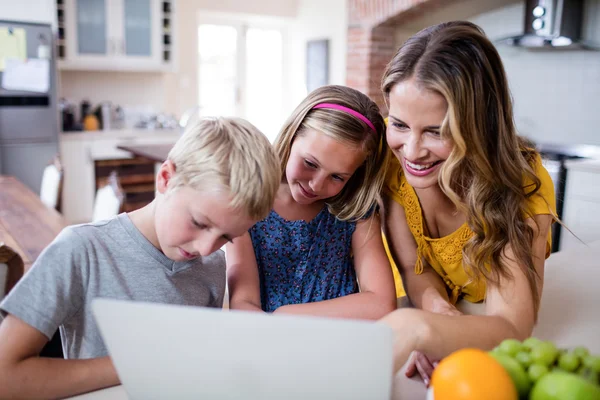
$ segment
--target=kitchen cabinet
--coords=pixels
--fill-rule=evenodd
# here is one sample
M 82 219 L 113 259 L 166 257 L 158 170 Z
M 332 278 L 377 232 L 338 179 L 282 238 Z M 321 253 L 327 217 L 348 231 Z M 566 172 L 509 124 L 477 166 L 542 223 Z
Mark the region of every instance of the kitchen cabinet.
M 66 0 L 57 5 L 59 30 L 59 68 L 65 70 L 114 70 L 153 71 L 170 70 L 173 66 L 172 47 L 173 43 L 172 26 L 174 0 Z
M 572 160 L 566 162 L 567 175 L 563 216 L 563 222 L 573 234 L 569 233 L 566 229 L 562 230 L 560 245 L 560 250 L 564 250 L 580 244 L 580 240 L 587 244 L 600 239 L 600 160 Z
M 131 153 L 118 149 L 117 146 L 127 144 L 174 144 L 180 135 L 180 131 L 159 130 L 155 131 L 133 130 L 125 130 L 123 131 L 106 131 L 75 133 L 61 133 L 59 142 L 64 174 L 64 178 L 62 198 L 62 212 L 69 223 L 82 223 L 91 221 L 93 213 L 93 206 L 97 185 L 96 173 L 98 168 L 109 164 L 102 161 L 134 159 Z M 130 163 L 120 161 L 119 165 L 135 164 L 135 161 Z

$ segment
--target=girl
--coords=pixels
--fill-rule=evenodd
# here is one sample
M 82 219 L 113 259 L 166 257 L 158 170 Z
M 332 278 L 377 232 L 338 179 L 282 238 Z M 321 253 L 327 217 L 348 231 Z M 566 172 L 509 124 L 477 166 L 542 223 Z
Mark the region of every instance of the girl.
M 377 319 L 392 311 L 396 305 L 392 273 L 381 240 L 379 215 L 374 211 L 385 176 L 385 167 L 389 158 L 386 148 L 383 120 L 375 103 L 358 91 L 342 86 L 326 86 L 313 91 L 296 109 L 284 126 L 274 144 L 281 161 L 281 184 L 272 210 L 267 218 L 257 224 L 244 236 L 227 245 L 227 261 L 231 308 L 279 313 L 307 314 L 338 317 Z
M 384 230 L 392 259 L 398 267 L 409 299 L 416 307 L 433 313 L 406 309 L 392 314 L 385 319 L 402 338 L 411 337 L 398 345 L 396 362 L 401 365 L 410 349 L 419 351 L 408 366 L 407 375 L 419 372 L 427 384 L 435 361 L 457 349 L 468 346 L 490 349 L 506 338 L 526 338 L 532 333 L 542 290 L 545 258 L 549 256 L 551 245 L 550 227 L 556 214 L 553 184 L 537 153 L 516 134 L 508 84 L 499 54 L 480 28 L 470 22 L 442 23 L 417 33 L 402 46 L 387 67 L 382 80 L 382 90 L 389 104 L 388 143 L 395 157 L 386 179 L 384 206 Z M 471 302 L 486 300 L 485 316 L 462 316 L 454 304 L 461 298 Z

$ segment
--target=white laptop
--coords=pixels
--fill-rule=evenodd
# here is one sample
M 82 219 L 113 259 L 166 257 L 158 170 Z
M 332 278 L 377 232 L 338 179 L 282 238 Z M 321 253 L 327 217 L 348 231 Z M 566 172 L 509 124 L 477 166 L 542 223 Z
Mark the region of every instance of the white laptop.
M 263 400 L 312 399 L 390 399 L 393 370 L 391 328 L 378 323 L 309 317 L 271 315 L 259 313 L 103 299 L 93 301 L 93 311 L 107 347 L 130 400 L 167 399 L 259 399 Z

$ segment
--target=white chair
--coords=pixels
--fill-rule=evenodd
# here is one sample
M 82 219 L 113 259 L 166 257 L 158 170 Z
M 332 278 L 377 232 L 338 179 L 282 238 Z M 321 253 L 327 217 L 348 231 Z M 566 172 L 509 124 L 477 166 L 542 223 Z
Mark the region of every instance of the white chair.
M 40 191 L 40 196 L 41 200 L 47 207 L 55 209 L 59 211 L 60 209 L 60 202 L 62 187 L 63 170 L 60 161 L 57 155 L 52 162 L 44 169 Z
M 124 193 L 119 184 L 117 174 L 113 171 L 108 178 L 107 184 L 97 190 L 94 204 L 92 222 L 109 219 L 119 214 L 124 200 Z
M 24 264 L 22 259 L 18 253 L 17 253 L 11 248 L 3 243 L 0 243 L 0 299 L 2 299 L 14 286 L 23 275 L 24 271 Z

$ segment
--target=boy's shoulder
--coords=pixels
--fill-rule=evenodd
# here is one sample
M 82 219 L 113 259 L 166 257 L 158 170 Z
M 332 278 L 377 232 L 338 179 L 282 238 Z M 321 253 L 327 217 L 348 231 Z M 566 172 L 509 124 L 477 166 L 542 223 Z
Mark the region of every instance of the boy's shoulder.
M 54 240 L 52 244 L 64 247 L 76 248 L 82 250 L 91 244 L 109 237 L 117 237 L 126 233 L 126 231 L 119 220 L 123 216 L 119 215 L 111 219 L 94 222 L 70 225 L 64 228 Z

